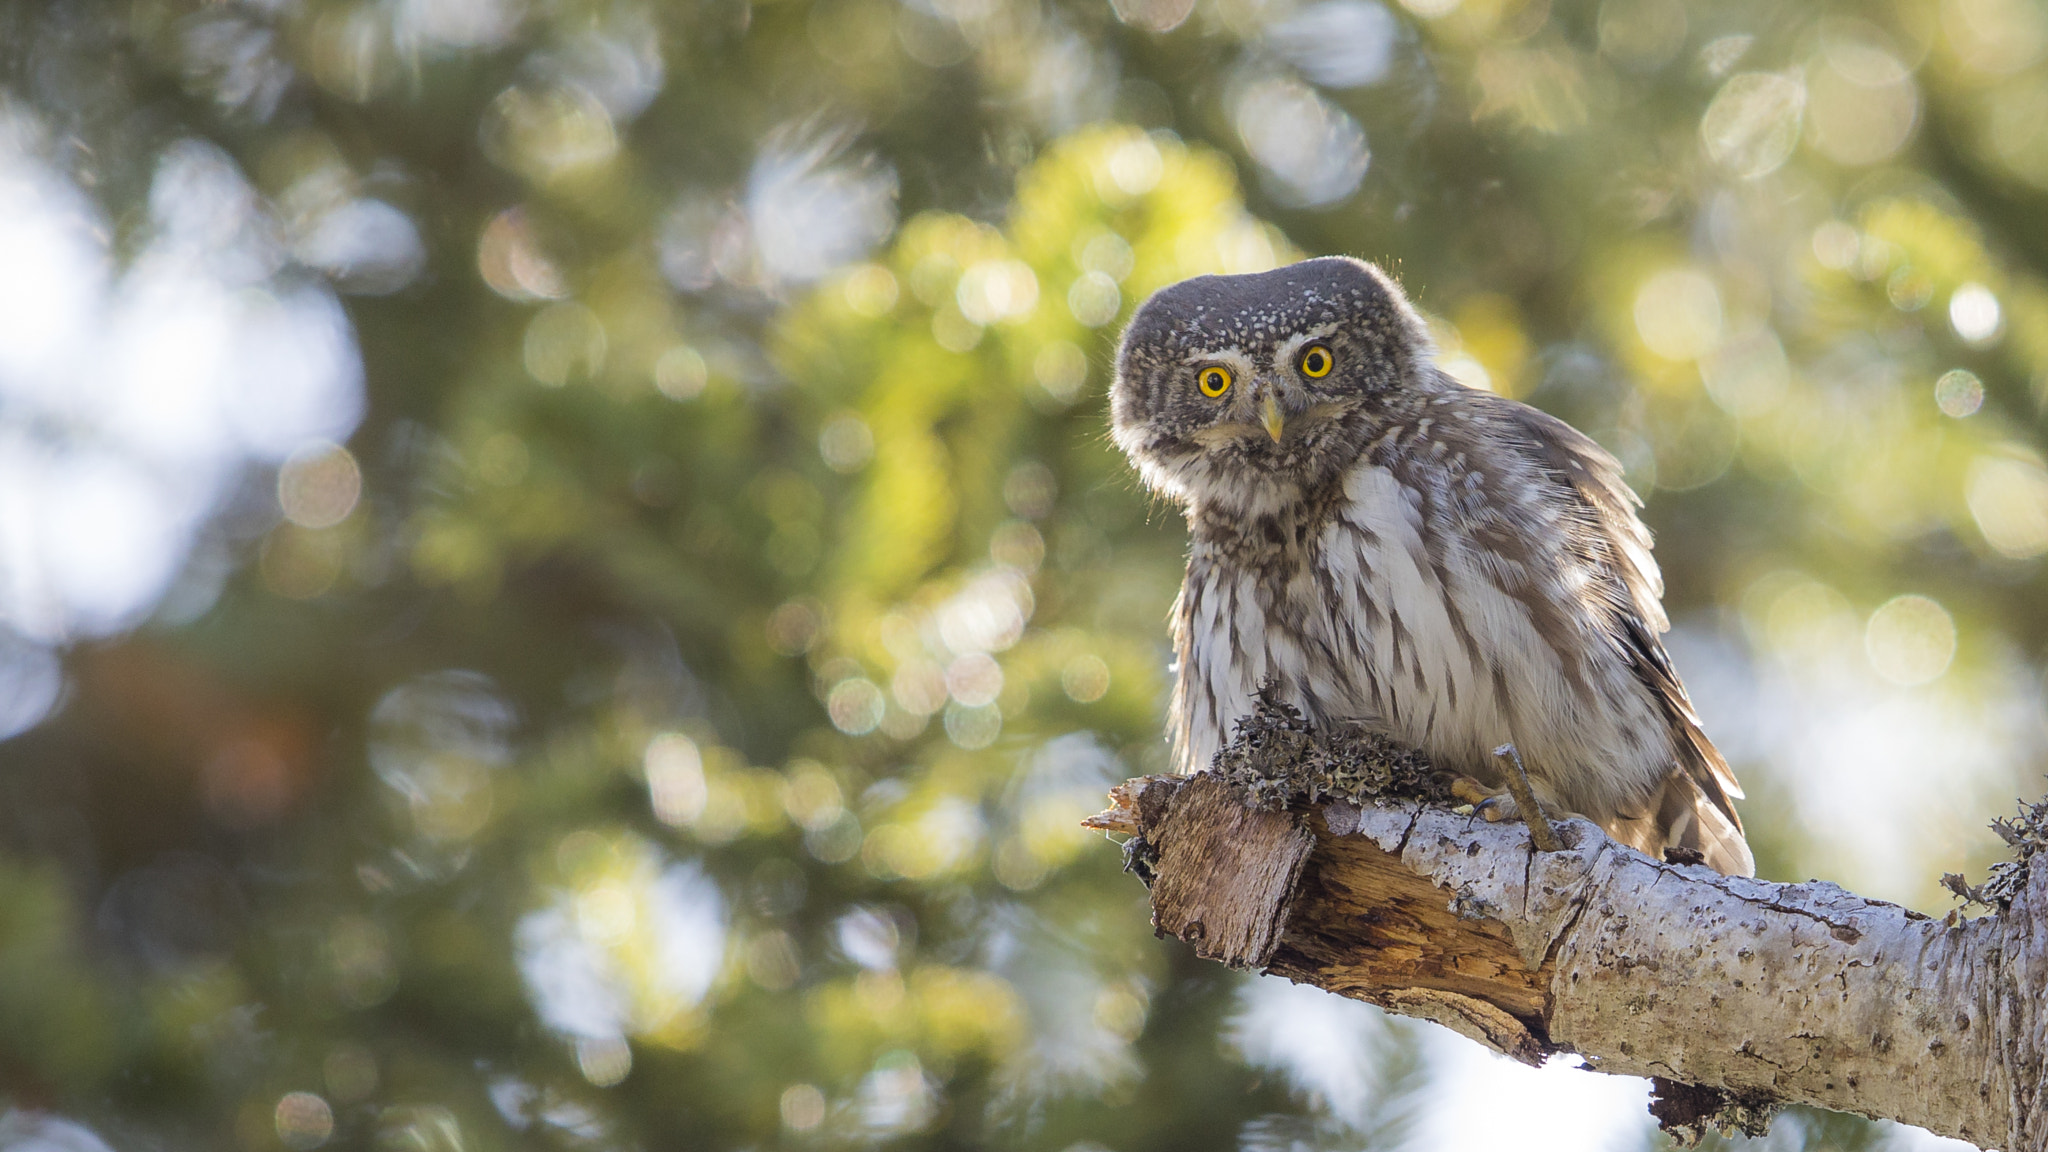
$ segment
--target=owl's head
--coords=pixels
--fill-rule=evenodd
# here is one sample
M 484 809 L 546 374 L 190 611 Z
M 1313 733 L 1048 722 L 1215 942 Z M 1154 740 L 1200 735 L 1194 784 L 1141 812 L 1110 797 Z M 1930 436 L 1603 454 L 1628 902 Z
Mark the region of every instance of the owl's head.
M 1432 352 L 1425 328 L 1396 283 L 1371 264 L 1344 257 L 1323 257 L 1262 273 L 1195 277 L 1157 291 L 1139 308 L 1122 339 L 1111 404 L 1112 434 L 1153 490 L 1179 503 L 1252 513 L 1285 505 L 1350 465 L 1374 423 L 1372 414 L 1389 396 L 1427 381 Z

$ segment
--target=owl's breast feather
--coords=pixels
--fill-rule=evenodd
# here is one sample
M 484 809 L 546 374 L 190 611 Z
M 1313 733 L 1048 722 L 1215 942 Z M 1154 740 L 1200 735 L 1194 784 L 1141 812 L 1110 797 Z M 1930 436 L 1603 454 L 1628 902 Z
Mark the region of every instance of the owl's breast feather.
M 1500 556 L 1457 519 L 1433 514 L 1433 495 L 1401 480 L 1393 470 L 1361 459 L 1317 529 L 1297 546 L 1275 533 L 1264 552 L 1245 546 L 1258 532 L 1226 540 L 1196 537 L 1178 619 L 1181 660 L 1175 722 L 1182 770 L 1206 766 L 1266 681 L 1278 683 L 1281 697 L 1320 724 L 1361 721 L 1427 753 L 1440 768 L 1491 775 L 1491 748 L 1513 740 L 1536 776 L 1588 813 L 1613 811 L 1647 789 L 1670 752 L 1654 745 L 1662 726 L 1625 665 L 1601 645 L 1588 643 L 1572 618 L 1571 577 L 1561 557 Z

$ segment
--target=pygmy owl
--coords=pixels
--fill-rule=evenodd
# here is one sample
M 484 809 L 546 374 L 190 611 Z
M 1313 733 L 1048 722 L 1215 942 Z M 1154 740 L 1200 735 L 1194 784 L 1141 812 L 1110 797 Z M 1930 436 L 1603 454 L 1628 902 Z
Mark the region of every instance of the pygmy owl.
M 1425 752 L 1439 768 L 1498 786 L 1503 771 L 1492 750 L 1513 743 L 1541 802 L 1591 818 L 1617 840 L 1656 856 L 1665 848 L 1692 849 L 1723 874 L 1752 875 L 1754 864 L 1731 799 L 1743 795 L 1726 761 L 1708 739 L 1658 636 L 1668 628 L 1651 541 L 1615 458 L 1565 423 L 1529 406 L 1459 384 L 1437 366 L 1425 327 L 1396 284 L 1372 264 L 1322 257 L 1261 274 L 1197 277 L 1158 291 L 1138 310 L 1122 340 L 1112 398 L 1113 435 L 1151 489 L 1183 508 L 1192 538 L 1188 563 L 1172 622 L 1178 674 L 1169 723 L 1177 770 L 1204 769 L 1266 683 L 1320 726 L 1363 725 Z

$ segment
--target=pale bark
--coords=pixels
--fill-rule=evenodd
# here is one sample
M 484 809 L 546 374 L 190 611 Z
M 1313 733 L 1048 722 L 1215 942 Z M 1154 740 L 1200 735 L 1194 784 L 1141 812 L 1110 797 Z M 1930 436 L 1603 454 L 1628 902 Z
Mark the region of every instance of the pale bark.
M 1090 826 L 1140 835 L 1151 873 L 1154 925 L 1212 960 L 1262 970 L 1437 1022 L 1524 1061 L 1572 1051 L 1601 1071 L 1663 1078 L 1683 1122 L 1686 1104 L 1735 1120 L 1786 1102 L 1894 1119 L 2011 1152 L 2048 1152 L 2048 1110 L 2041 1106 L 2048 1036 L 2048 868 L 2037 868 L 2009 910 L 1979 919 L 1939 920 L 1820 882 L 1788 884 L 1722 876 L 1702 866 L 1661 862 L 1616 844 L 1583 819 L 1556 823 L 1563 850 L 1536 852 L 1522 823 L 1493 824 L 1434 805 L 1394 800 L 1363 808 L 1337 801 L 1284 812 L 1254 811 L 1231 784 L 1201 775 L 1135 779 L 1117 790 L 1118 806 Z

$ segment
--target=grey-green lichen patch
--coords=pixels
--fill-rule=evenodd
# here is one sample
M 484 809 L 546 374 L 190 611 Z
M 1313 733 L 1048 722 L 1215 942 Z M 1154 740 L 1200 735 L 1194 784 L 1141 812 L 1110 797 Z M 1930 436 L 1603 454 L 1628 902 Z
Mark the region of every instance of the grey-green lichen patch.
M 2033 859 L 2048 847 L 2048 797 L 2030 804 L 2021 801 L 2018 815 L 2010 819 L 1994 819 L 1990 826 L 2014 852 L 2011 858 L 1992 865 L 1988 879 L 1982 885 L 1970 886 L 1960 874 L 1950 873 L 1942 877 L 1943 885 L 1962 900 L 2002 910 L 2009 909 L 2014 899 L 2026 884 Z
M 1450 799 L 1446 781 L 1420 752 L 1397 743 L 1385 736 L 1353 725 L 1321 731 L 1292 706 L 1278 699 L 1271 685 L 1261 689 L 1253 712 L 1238 721 L 1232 739 L 1215 757 L 1209 770 L 1244 789 L 1252 806 L 1270 811 L 1335 799 L 1362 804 L 1378 798 L 1407 798 L 1441 802 Z

